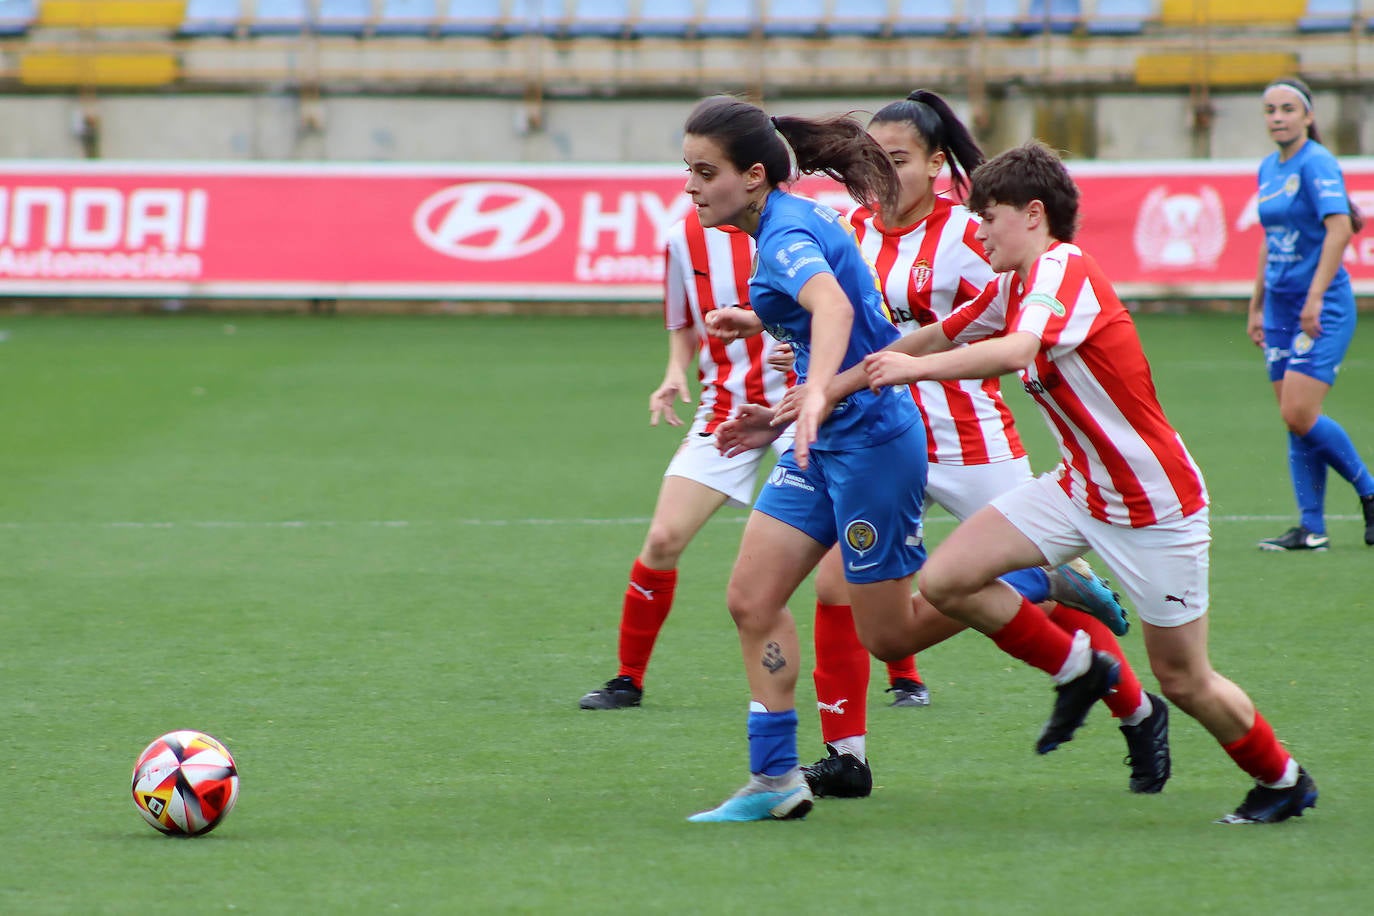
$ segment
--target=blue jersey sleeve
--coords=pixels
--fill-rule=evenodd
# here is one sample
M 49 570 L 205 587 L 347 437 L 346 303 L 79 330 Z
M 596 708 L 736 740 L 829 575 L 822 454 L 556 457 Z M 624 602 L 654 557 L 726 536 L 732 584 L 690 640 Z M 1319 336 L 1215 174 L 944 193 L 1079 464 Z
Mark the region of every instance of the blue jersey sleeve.
M 796 225 L 771 234 L 762 241 L 758 256 L 759 269 L 764 274 L 768 285 L 796 301 L 803 286 L 814 276 L 821 273 L 834 274 L 834 269 L 827 259 L 818 238 L 803 226 Z
M 1340 168 L 1334 156 L 1327 154 L 1310 156 L 1304 164 L 1302 192 L 1319 219 L 1337 213 L 1349 213 L 1349 200 Z

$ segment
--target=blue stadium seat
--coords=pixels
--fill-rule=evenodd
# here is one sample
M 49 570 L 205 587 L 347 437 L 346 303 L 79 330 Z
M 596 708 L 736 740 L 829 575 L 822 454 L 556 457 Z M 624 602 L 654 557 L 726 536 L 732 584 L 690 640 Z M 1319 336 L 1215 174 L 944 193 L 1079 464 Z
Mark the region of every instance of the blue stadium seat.
M 543 34 L 551 36 L 565 36 L 568 22 L 568 0 L 511 0 L 505 20 L 505 31 L 511 35 L 534 34 Z
M 764 35 L 790 37 L 819 36 L 825 28 L 827 0 L 762 0 L 762 27 Z
M 749 35 L 760 23 L 759 0 L 703 0 L 699 31 L 704 36 L 741 37 Z
M 239 0 L 189 0 L 182 23 L 179 30 L 181 34 L 197 36 L 232 35 L 244 20 L 244 4 Z M 12 1 L 5 5 L 16 5 Z
M 505 22 L 505 5 L 503 0 L 446 0 L 446 7 L 440 21 L 439 32 L 445 35 L 490 36 L 500 34 Z
M 1087 33 L 1102 35 L 1130 35 L 1139 34 L 1144 31 L 1146 24 L 1157 16 L 1155 0 L 1097 0 L 1096 8 L 1085 20 Z
M 1354 24 L 1359 11 L 1359 0 L 1307 0 L 1305 11 L 1298 21 L 1299 30 L 1305 32 L 1337 32 L 1350 30 Z
M 840 35 L 881 36 L 888 25 L 888 0 L 838 0 L 836 7 L 829 20 L 829 30 L 831 34 Z
M 573 0 L 567 26 L 569 34 L 575 36 L 610 37 L 621 37 L 629 34 L 632 18 L 629 0 Z
M 642 5 L 636 21 L 635 30 L 639 35 L 689 37 L 694 33 L 699 17 L 696 0 L 646 0 Z
M 1082 12 L 1080 0 L 1030 0 L 1025 18 L 1019 25 L 1020 31 L 1028 33 L 1042 33 L 1046 31 L 1058 34 L 1067 34 L 1073 32 L 1082 21 Z
M 1026 18 L 1023 14 L 1021 0 L 965 0 L 963 21 L 959 23 L 959 30 L 963 33 L 973 33 L 981 31 L 991 35 L 1008 35 L 1021 31 Z
M 939 35 L 950 33 L 955 27 L 957 19 L 953 0 L 899 0 L 892 25 L 893 34 L 899 36 L 926 35 Z
M 318 10 L 317 28 L 320 33 L 362 36 L 365 33 L 372 17 L 371 0 L 318 0 Z
M 398 35 L 418 35 L 430 33 L 438 18 L 438 0 L 382 0 L 375 29 L 377 34 Z
M 251 15 L 249 21 L 249 30 L 255 34 L 297 34 L 306 30 L 310 22 L 309 0 L 253 0 Z

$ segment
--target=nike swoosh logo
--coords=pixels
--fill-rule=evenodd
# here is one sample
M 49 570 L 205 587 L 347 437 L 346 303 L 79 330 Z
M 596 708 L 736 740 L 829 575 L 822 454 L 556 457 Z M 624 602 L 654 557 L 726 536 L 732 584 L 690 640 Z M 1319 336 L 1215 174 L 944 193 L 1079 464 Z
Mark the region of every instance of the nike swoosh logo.
M 878 565 L 878 562 L 874 562 L 861 565 L 856 565 L 851 562 L 848 566 L 849 570 L 853 572 L 857 572 L 872 568 Z

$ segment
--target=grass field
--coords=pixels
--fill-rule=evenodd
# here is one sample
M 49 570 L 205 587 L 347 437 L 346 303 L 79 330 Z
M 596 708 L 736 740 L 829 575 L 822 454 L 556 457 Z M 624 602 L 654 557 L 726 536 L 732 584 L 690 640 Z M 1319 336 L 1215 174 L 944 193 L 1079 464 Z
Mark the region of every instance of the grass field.
M 666 912 L 671 913 L 1348 913 L 1368 910 L 1374 833 L 1367 654 L 1374 643 L 1370 564 L 1349 487 L 1331 480 L 1332 551 L 1312 556 L 1262 555 L 1253 543 L 1292 524 L 1284 433 L 1239 315 L 1143 316 L 1139 321 L 1165 406 L 1207 474 L 1213 497 L 1213 659 L 1245 687 L 1320 783 L 1322 804 L 1307 817 L 1272 828 L 1220 828 L 1210 821 L 1239 803 L 1247 783 L 1195 722 L 1174 719 L 1175 779 L 1155 798 L 1128 794 L 1121 736 L 1099 709 L 1073 744 L 1042 759 L 1031 748 L 1052 698 L 1045 678 L 968 634 L 922 656 L 932 707 L 886 710 L 875 676 L 870 745 L 877 786 L 870 800 L 820 803 L 806 822 L 691 826 L 684 816 L 716 803 L 746 778 L 745 683 L 722 592 L 745 514 L 722 512 L 684 558 L 676 608 L 661 638 L 642 710 L 583 713 L 576 698 L 612 675 L 620 595 L 676 433 L 647 427 L 646 395 L 660 378 L 666 336 L 651 318 L 0 317 L 0 402 L 6 441 L 0 465 L 0 913 Z M 162 731 L 204 729 L 230 746 L 243 774 L 239 806 L 219 830 L 199 840 L 168 840 L 144 825 L 128 798 L 129 771 L 139 750 Z M 1374 459 L 1374 333 L 1359 334 L 1329 408 Z M 1017 389 L 1012 398 L 1040 470 L 1053 461 L 1048 435 Z M 800 695 L 803 759 L 822 756 L 807 674 Z M 809 645 L 809 591 L 793 602 Z M 1134 659 L 1143 657 L 1135 631 L 1123 640 Z

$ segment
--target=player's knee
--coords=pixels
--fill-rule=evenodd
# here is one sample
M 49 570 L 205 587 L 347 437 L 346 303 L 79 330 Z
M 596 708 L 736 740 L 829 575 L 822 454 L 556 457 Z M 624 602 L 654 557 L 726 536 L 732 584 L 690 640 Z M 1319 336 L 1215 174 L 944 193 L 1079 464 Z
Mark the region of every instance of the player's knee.
M 641 556 L 650 567 L 660 569 L 675 567 L 689 540 L 687 535 L 670 525 L 655 523 L 650 526 Z
M 935 562 L 928 562 L 918 574 L 917 587 L 920 594 L 936 608 L 940 608 L 977 589 L 954 564 Z
M 745 633 L 768 631 L 774 626 L 779 608 L 768 603 L 750 589 L 738 586 L 733 581 L 727 590 L 726 602 L 728 611 L 738 630 Z
M 1320 405 L 1301 403 L 1283 403 L 1280 409 L 1281 418 L 1290 432 L 1300 436 L 1305 435 L 1311 430 L 1320 415 Z

